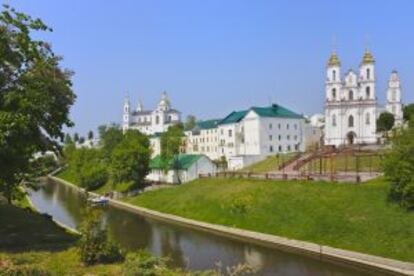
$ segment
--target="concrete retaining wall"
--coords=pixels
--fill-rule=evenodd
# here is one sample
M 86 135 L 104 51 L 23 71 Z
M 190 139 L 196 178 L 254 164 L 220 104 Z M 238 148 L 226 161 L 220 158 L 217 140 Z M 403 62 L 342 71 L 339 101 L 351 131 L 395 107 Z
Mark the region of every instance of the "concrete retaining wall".
M 202 222 L 173 215 L 167 214 L 115 200 L 110 200 L 110 205 L 120 208 L 146 216 L 160 220 L 181 225 L 231 238 L 249 242 L 272 248 L 276 248 L 285 251 L 307 255 L 326 261 L 334 262 L 358 268 L 372 272 L 376 272 L 386 273 L 390 275 L 407 275 L 414 276 L 414 263 L 404 262 L 356 252 L 334 248 L 309 242 L 295 240 L 268 234 L 234 228 L 226 226 Z M 51 179 L 84 191 L 84 190 L 64 180 L 49 175 Z M 89 194 L 99 196 L 95 192 Z

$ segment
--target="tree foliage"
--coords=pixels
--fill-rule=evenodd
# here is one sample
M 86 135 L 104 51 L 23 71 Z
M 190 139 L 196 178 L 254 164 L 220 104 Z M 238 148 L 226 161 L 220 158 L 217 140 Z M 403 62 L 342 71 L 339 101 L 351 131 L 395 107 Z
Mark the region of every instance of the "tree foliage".
M 129 130 L 124 135 L 122 140 L 115 148 L 112 153 L 111 162 L 111 175 L 114 183 L 129 182 L 133 182 L 135 187 L 139 187 L 144 184 L 144 180 L 149 171 L 149 164 L 151 156 L 151 151 L 148 137 L 135 130 Z
M 392 148 L 386 155 L 383 163 L 385 178 L 391 183 L 390 194 L 391 199 L 400 203 L 404 207 L 408 209 L 414 209 L 414 128 L 411 127 L 407 129 L 400 130 L 392 140 Z
M 32 33 L 40 31 L 52 31 L 39 19 L 34 19 L 27 15 L 18 12 L 4 5 L 4 9 L 0 14 L 0 165 L 0 190 L 7 198 L 10 203 L 18 190 L 18 186 L 28 177 L 29 164 L 34 152 L 59 149 L 58 139 L 63 140 L 62 126 L 72 126 L 73 124 L 68 117 L 69 111 L 75 100 L 75 96 L 71 89 L 71 72 L 61 69 L 59 63 L 61 59 L 54 54 L 49 44 L 43 41 L 32 39 Z
M 103 125 L 98 128 L 100 139 L 100 144 L 104 153 L 105 158 L 109 160 L 110 160 L 113 151 L 117 145 L 121 142 L 123 138 L 123 134 L 121 129 L 117 126 L 116 125 L 108 126 Z
M 381 113 L 377 121 L 377 131 L 380 132 L 385 132 L 390 130 L 393 128 L 395 121 L 394 115 L 388 112 L 383 112 L 385 113 Z
M 409 121 L 414 120 L 414 103 L 410 103 L 412 104 L 409 104 L 405 106 L 404 105 L 403 111 L 404 121 Z
M 119 262 L 124 260 L 124 253 L 114 243 L 109 240 L 107 231 L 102 224 L 102 212 L 98 209 L 92 209 L 91 207 L 87 207 L 84 211 L 84 219 L 79 227 L 81 234 L 81 238 L 78 246 L 80 258 L 83 263 L 87 265 L 93 265 L 99 263 L 110 263 Z
M 192 130 L 196 125 L 196 117 L 193 115 L 188 115 L 186 119 L 186 121 L 184 125 L 184 129 L 187 130 Z
M 182 145 L 182 140 L 184 136 L 183 126 L 179 124 L 168 127 L 167 131 L 161 134 L 160 140 L 161 148 L 161 154 L 162 166 L 166 172 L 169 168 L 170 162 L 180 153 L 180 149 Z

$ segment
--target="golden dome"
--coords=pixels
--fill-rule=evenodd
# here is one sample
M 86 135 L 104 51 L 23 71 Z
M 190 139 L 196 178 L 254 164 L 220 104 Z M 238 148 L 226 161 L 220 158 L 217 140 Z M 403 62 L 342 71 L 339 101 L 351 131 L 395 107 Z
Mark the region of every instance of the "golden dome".
M 362 61 L 362 64 L 368 64 L 375 63 L 375 60 L 373 56 L 369 50 L 367 49 L 364 54 Z
M 340 66 L 341 64 L 339 59 L 335 51 L 331 53 L 331 55 L 328 62 L 328 66 Z

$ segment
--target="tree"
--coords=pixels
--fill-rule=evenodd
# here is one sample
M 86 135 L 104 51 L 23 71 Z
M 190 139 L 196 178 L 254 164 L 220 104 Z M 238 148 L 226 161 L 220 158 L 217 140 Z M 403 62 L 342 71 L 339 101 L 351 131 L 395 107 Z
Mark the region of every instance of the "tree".
M 91 129 L 88 133 L 88 140 L 92 140 L 94 138 L 94 134 L 92 130 Z
M 123 135 L 122 131 L 118 126 L 114 125 L 108 127 L 104 126 L 101 126 L 98 128 L 100 137 L 100 144 L 104 153 L 104 156 L 107 160 L 109 162 L 111 158 L 112 153 L 115 148 L 123 139 Z
M 184 125 L 184 129 L 187 130 L 192 130 L 196 125 L 196 117 L 193 115 L 188 115 L 186 119 L 186 121 Z
M 394 115 L 388 112 L 383 112 L 385 113 L 381 113 L 377 121 L 377 131 L 380 132 L 386 132 L 390 130 L 391 130 L 394 125 L 395 119 L 394 120 Z
M 391 199 L 397 202 L 402 206 L 408 209 L 414 209 L 414 127 L 410 127 L 406 129 L 399 130 L 392 141 L 392 148 L 385 156 L 383 164 L 385 178 L 390 182 L 391 186 L 389 195 Z
M 406 105 L 403 109 L 403 113 L 404 121 L 409 121 L 413 120 L 414 116 L 414 103 L 413 103 Z
M 36 40 L 31 37 L 32 31 L 52 31 L 39 19 L 34 19 L 25 14 L 17 12 L 4 4 L 4 9 L 0 14 L 0 130 L 0 190 L 10 203 L 19 192 L 19 185 L 29 178 L 28 172 L 30 160 L 35 152 L 50 150 L 58 151 L 60 148 L 58 140 L 63 141 L 64 135 L 62 129 L 65 125 L 69 127 L 73 125 L 68 116 L 70 107 L 74 104 L 75 96 L 71 88 L 71 72 L 60 68 L 61 58 L 55 55 L 49 44 L 41 40 Z
M 128 130 L 125 134 L 121 142 L 117 145 L 113 151 L 111 159 L 111 175 L 114 183 L 131 182 L 133 187 L 142 187 L 146 176 L 149 172 L 149 164 L 151 156 L 151 152 L 149 138 L 136 130 Z
M 179 184 L 180 182 L 178 171 L 182 168 L 180 168 L 180 163 L 178 159 L 178 154 L 180 153 L 180 149 L 182 145 L 182 141 L 184 136 L 183 126 L 179 124 L 168 127 L 167 131 L 161 134 L 160 142 L 161 146 L 161 155 L 162 167 L 166 173 L 170 168 L 174 170 L 176 175 L 178 179 Z
M 64 144 L 67 145 L 73 143 L 72 136 L 71 138 L 70 134 L 66 133 L 65 136 L 64 140 Z
M 78 143 L 80 138 L 78 133 L 74 133 L 74 135 L 73 139 L 75 143 Z

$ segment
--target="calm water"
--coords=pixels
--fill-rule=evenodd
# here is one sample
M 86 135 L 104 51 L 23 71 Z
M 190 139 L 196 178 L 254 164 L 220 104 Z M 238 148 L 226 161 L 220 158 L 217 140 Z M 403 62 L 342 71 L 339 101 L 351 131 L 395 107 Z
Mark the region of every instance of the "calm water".
M 104 209 L 104 219 L 114 240 L 123 247 L 131 250 L 145 248 L 157 256 L 170 256 L 174 265 L 192 270 L 202 270 L 216 268 L 216 261 L 221 261 L 222 267 L 231 266 L 241 263 L 247 263 L 259 269 L 257 275 L 322 275 L 338 276 L 346 275 L 361 276 L 367 274 L 345 267 L 320 261 L 307 257 L 288 253 L 226 238 L 203 232 L 165 223 L 107 205 Z M 38 210 L 52 215 L 54 219 L 73 228 L 77 226 L 82 219 L 81 210 L 85 203 L 83 194 L 68 186 L 49 181 L 41 189 L 31 192 L 31 199 Z

